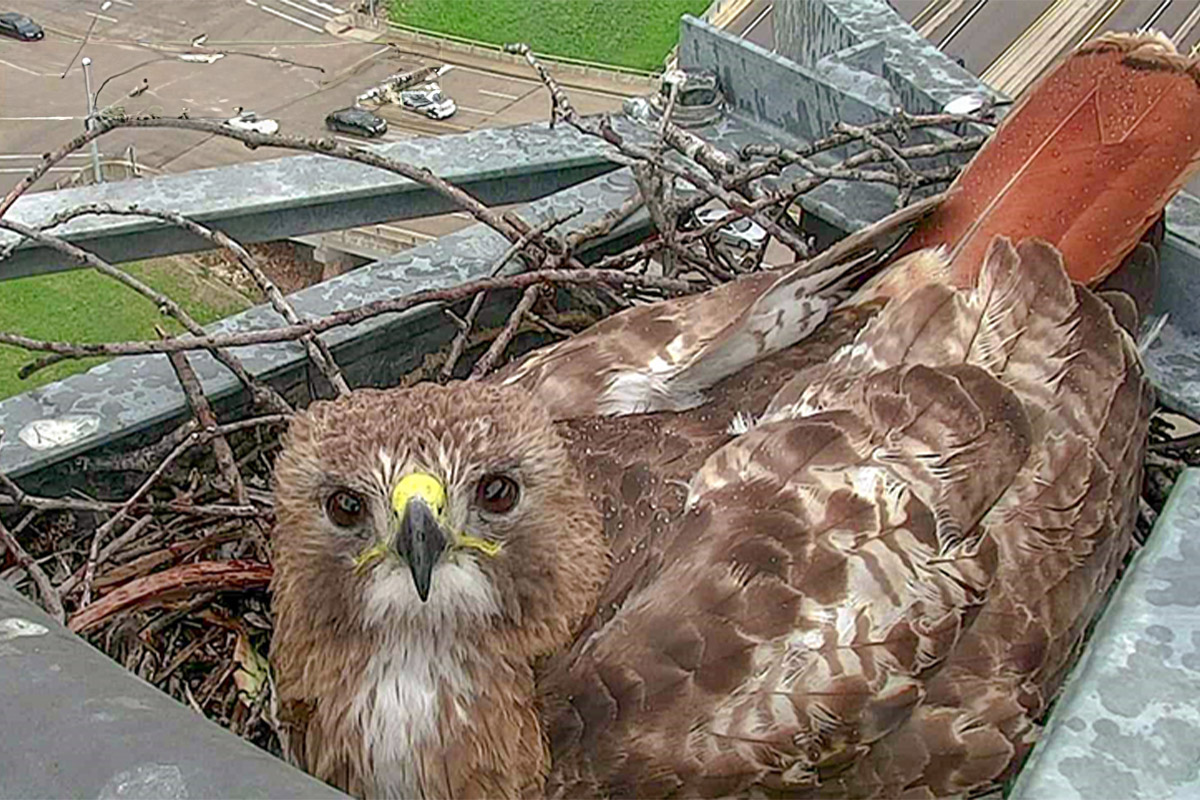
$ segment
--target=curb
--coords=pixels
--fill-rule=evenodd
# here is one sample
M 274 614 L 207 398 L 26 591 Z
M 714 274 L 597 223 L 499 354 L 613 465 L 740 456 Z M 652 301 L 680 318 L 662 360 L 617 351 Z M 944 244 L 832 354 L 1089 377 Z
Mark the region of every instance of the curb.
M 503 52 L 496 46 L 484 44 L 471 44 L 427 34 L 395 28 L 377 21 L 373 24 L 363 16 L 350 12 L 324 24 L 326 31 L 337 37 L 362 42 L 382 42 L 430 49 L 437 53 L 457 54 L 489 60 L 496 65 L 495 72 L 519 78 L 531 78 L 531 73 L 524 58 Z M 544 66 L 566 87 L 602 92 L 623 96 L 636 96 L 658 89 L 660 79 L 658 73 L 642 74 L 556 61 L 552 56 L 542 56 Z M 610 85 L 597 86 L 592 81 Z M 733 0 L 738 3 L 750 0 Z

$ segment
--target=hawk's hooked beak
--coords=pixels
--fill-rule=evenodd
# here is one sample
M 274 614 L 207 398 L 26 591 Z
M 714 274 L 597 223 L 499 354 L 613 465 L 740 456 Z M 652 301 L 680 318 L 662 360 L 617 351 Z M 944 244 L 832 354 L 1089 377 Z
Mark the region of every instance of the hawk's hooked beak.
M 446 497 L 444 487 L 437 479 L 422 473 L 413 473 L 402 479 L 393 490 L 392 502 L 399 519 L 399 525 L 394 542 L 397 552 L 408 563 L 419 598 L 426 602 L 430 593 L 432 572 L 448 542 L 440 518 L 444 510 Z

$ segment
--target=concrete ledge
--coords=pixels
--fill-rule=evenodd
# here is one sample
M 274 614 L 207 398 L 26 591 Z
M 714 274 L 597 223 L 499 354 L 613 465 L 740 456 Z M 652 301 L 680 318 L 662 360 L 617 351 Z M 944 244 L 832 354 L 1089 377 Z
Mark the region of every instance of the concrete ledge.
M 0 724 L 5 732 L 0 754 L 0 798 L 71 797 L 182 800 L 186 798 L 295 797 L 334 800 L 345 796 L 211 722 L 121 667 L 51 618 L 0 580 Z
M 1017 779 L 1009 800 L 1092 800 L 1096 798 L 1194 798 L 1200 795 L 1200 613 L 1200 469 L 1188 469 L 1181 475 L 1148 541 L 1126 572 L 1053 712 L 1043 736 Z
M 1145 351 L 1144 357 L 1148 372 L 1159 391 L 1159 398 L 1165 405 L 1196 418 L 1200 418 L 1200 307 L 1196 299 L 1200 294 L 1200 209 L 1200 200 L 1190 195 L 1180 193 L 1168 207 L 1166 215 L 1168 230 L 1161 256 L 1160 283 L 1155 312 L 1166 317 L 1166 322 L 1158 336 Z
M 456 208 L 439 195 L 408 179 L 363 165 L 320 155 L 294 155 L 276 159 L 23 196 L 9 211 L 9 218 L 31 225 L 42 224 L 58 212 L 86 203 L 137 204 L 147 208 L 172 210 L 219 229 L 244 242 L 266 241 L 400 219 L 436 215 Z M 606 144 L 563 127 L 552 131 L 544 122 L 504 129 L 487 129 L 459 135 L 422 138 L 376 146 L 379 153 L 432 171 L 491 205 L 530 201 L 617 168 L 604 156 Z M 83 217 L 58 228 L 55 232 L 114 263 L 211 247 L 209 243 L 158 222 L 134 218 Z M 73 263 L 42 247 L 25 243 L 0 265 L 0 279 L 77 268 Z M 0 248 L 18 238 L 7 231 L 0 231 Z
M 123 448 L 184 419 L 186 402 L 165 356 L 117 358 L 83 373 L 0 402 L 0 427 L 6 431 L 0 451 L 0 469 L 15 477 L 43 471 L 32 485 L 50 484 L 58 495 L 87 477 L 87 469 L 63 461 L 98 448 Z M 377 299 L 453 285 L 484 276 L 507 247 L 507 240 L 485 226 L 477 225 L 386 260 L 355 270 L 289 296 L 301 317 L 319 316 Z M 420 365 L 424 356 L 451 342 L 455 329 L 446 317 L 428 305 L 380 317 L 324 335 L 352 385 L 389 385 Z M 621 202 L 634 189 L 630 175 L 621 172 L 598 178 L 533 204 L 523 215 L 533 224 L 581 206 L 586 212 L 571 222 L 582 226 Z M 303 348 L 294 343 L 239 348 L 237 353 L 250 372 L 269 381 L 292 399 L 306 399 L 314 385 Z M 228 414 L 245 401 L 239 382 L 205 352 L 190 356 L 207 395 L 218 404 L 218 412 Z M 221 332 L 269 328 L 282 324 L 281 318 L 265 305 L 207 326 L 208 331 Z M 34 433 L 40 419 L 68 423 L 78 434 L 54 446 L 41 445 Z M 493 318 L 504 314 L 508 297 L 492 297 L 488 309 Z M 62 469 L 44 472 L 57 463 Z

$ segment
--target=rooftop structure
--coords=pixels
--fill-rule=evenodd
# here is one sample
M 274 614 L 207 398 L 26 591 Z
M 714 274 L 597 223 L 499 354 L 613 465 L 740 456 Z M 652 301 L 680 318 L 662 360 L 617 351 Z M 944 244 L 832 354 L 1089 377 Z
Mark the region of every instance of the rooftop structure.
M 323 787 L 204 722 L 188 721 L 170 699 L 148 696 L 148 689 L 24 603 L 0 581 L 0 655 L 20 659 L 24 667 L 0 674 L 0 722 L 11 727 L 39 717 L 38 733 L 0 750 L 0 794 L 130 796 L 129 787 L 153 796 L 284 794 L 315 796 Z M 968 93 L 995 100 L 997 95 L 911 30 L 882 0 L 776 0 L 778 54 L 766 51 L 691 17 L 682 19 L 679 66 L 713 72 L 727 103 L 721 117 L 697 132 L 731 153 L 749 142 L 796 147 L 824 135 L 837 120 L 862 124 L 886 117 L 897 108 L 929 113 Z M 81 203 L 139 204 L 178 211 L 248 242 L 272 240 L 445 212 L 447 202 L 408 180 L 321 156 L 303 156 L 25 196 L 11 209 L 12 218 L 32 224 Z M 188 414 L 185 397 L 165 356 L 117 358 L 82 374 L 0 402 L 0 469 L 31 489 L 88 486 L 87 459 L 147 442 L 177 424 Z M 522 216 L 533 224 L 581 206 L 582 210 L 564 229 L 583 227 L 637 191 L 630 173 L 606 158 L 604 145 L 561 126 L 533 125 L 387 144 L 384 153 L 431 169 L 491 204 L 529 202 Z M 1183 194 L 1169 206 L 1159 310 L 1169 318 L 1145 357 L 1164 403 L 1200 418 L 1200 316 L 1187 298 L 1200 294 L 1200 200 Z M 379 299 L 483 277 L 509 243 L 480 224 L 304 289 L 291 298 L 299 314 L 316 316 Z M 1072 743 L 1034 761 L 1013 796 L 1048 797 L 1048 787 L 1085 796 L 1093 778 L 1071 760 L 1103 764 L 1155 797 L 1194 787 L 1198 778 L 1181 773 L 1176 781 L 1145 765 L 1111 764 L 1116 737 L 1167 718 L 1151 699 L 1127 715 L 1103 702 L 1083 706 L 1066 699 L 1059 712 Z M 419 307 L 323 335 L 353 385 L 389 385 L 453 338 L 455 330 L 437 308 Z M 94 216 L 65 225 L 62 234 L 114 262 L 207 248 L 206 242 L 155 222 Z M 1149 625 L 1144 600 L 1177 616 L 1195 603 L 1179 593 L 1155 594 L 1140 563 L 1119 593 L 1103 629 L 1127 642 L 1150 665 L 1180 672 L 1162 632 Z M 893 210 L 894 190 L 876 185 L 830 183 L 802 200 L 812 234 L 824 243 L 866 225 Z M 1164 515 L 1151 552 L 1141 559 L 1170 580 L 1200 580 L 1200 554 L 1185 545 L 1200 523 L 1178 498 Z M 293 399 L 308 397 L 314 380 L 302 345 L 291 343 L 248 347 L 238 351 L 248 369 Z M 224 414 L 247 403 L 237 380 L 209 356 L 192 359 L 207 394 Z M 0 266 L 0 280 L 70 267 L 43 248 L 25 244 Z M 1093 698 L 1106 692 L 1103 681 L 1137 681 L 1137 674 L 1103 669 L 1095 656 L 1068 696 Z M 221 333 L 280 325 L 280 316 L 264 305 L 208 327 Z M 616 240 L 647 234 L 651 224 L 644 213 L 632 217 L 581 257 L 594 259 Z M 1200 692 L 1171 698 L 1191 731 L 1200 723 Z M 484 314 L 501 320 L 513 298 L 491 298 Z M 61 423 L 53 440 L 40 435 L 47 421 Z M 635 124 L 621 120 L 617 129 L 637 136 Z M 1165 743 L 1150 755 L 1172 758 Z M 1180 483 L 1193 493 L 1194 474 Z

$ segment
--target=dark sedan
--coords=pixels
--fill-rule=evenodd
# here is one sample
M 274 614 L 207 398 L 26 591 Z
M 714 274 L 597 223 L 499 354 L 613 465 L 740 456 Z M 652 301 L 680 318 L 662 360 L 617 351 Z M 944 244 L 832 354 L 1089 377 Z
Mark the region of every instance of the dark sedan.
M 379 136 L 387 132 L 388 126 L 385 120 L 365 109 L 357 107 L 349 107 L 331 112 L 325 119 L 326 126 L 332 130 L 355 134 L 371 138 Z
M 41 26 L 34 22 L 27 16 L 13 12 L 0 13 L 0 34 L 27 41 L 39 40 L 44 37 L 44 32 Z

